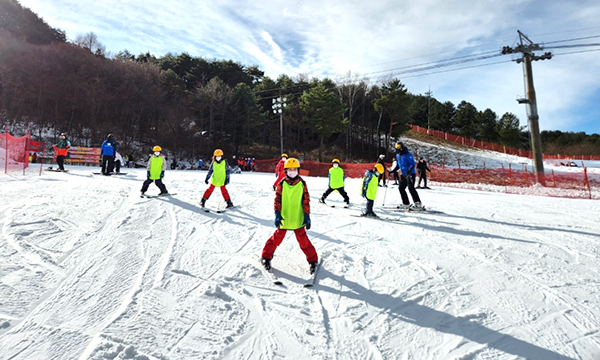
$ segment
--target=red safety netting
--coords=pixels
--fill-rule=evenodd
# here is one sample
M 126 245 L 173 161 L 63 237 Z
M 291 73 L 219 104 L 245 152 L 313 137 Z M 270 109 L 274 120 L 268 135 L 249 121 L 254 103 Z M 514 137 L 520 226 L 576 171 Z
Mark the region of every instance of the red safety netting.
M 331 163 L 323 163 L 307 160 L 301 160 L 301 167 L 300 171 L 301 175 L 305 175 L 327 177 L 329 173 L 329 169 L 331 168 Z M 358 164 L 344 163 L 340 165 L 344 170 L 346 177 L 355 178 L 360 178 L 364 176 L 365 172 L 373 167 L 375 163 L 369 164 Z M 276 166 L 280 159 L 268 159 L 266 160 L 256 160 L 255 170 L 259 172 L 275 172 Z M 386 165 L 390 167 L 391 163 Z
M 407 125 L 414 131 L 460 144 L 487 150 L 523 157 L 531 158 L 532 156 L 531 151 L 527 150 L 512 148 L 497 144 L 485 142 L 447 133 L 442 131 L 427 129 L 414 125 Z M 560 154 L 558 155 L 543 155 L 543 159 L 558 159 L 581 160 L 600 160 L 600 155 L 570 155 Z
M 27 150 L 29 139 L 29 134 L 23 137 L 19 138 L 14 137 L 6 132 L 0 135 L 0 163 L 4 168 L 5 173 L 17 171 L 23 171 L 28 167 L 29 161 L 29 154 Z
M 536 185 L 535 174 L 527 169 L 513 169 L 509 166 L 505 168 L 487 169 L 459 169 L 433 165 L 428 165 L 432 171 L 428 175 L 428 180 L 450 185 L 455 184 L 481 184 L 505 187 L 504 191 L 508 193 L 520 193 L 517 188 L 528 188 Z M 591 188 L 600 189 L 600 174 L 588 174 L 587 169 L 583 167 L 582 172 L 555 173 L 554 170 L 545 173 L 546 188 L 553 189 L 576 190 L 568 192 L 563 192 L 553 196 L 580 198 L 590 198 Z M 332 163 L 322 163 L 306 160 L 301 162 L 300 175 L 327 177 Z M 339 165 L 344 169 L 347 178 L 361 178 L 367 170 L 372 168 L 375 163 L 356 164 L 344 163 Z M 259 172 L 274 172 L 279 159 L 270 159 L 266 160 L 256 160 L 255 170 Z M 386 167 L 390 168 L 392 164 L 386 164 Z

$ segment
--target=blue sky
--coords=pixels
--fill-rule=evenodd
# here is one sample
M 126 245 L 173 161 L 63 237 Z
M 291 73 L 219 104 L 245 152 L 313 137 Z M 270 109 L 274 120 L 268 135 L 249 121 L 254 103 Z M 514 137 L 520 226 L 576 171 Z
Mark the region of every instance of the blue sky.
M 157 55 L 187 53 L 209 59 L 231 59 L 245 65 L 257 65 L 273 78 L 283 73 L 293 77 L 303 73 L 311 77 L 331 77 L 334 81 L 350 74 L 376 84 L 385 76 L 396 75 L 413 94 L 423 94 L 430 89 L 438 101 L 451 101 L 456 105 L 463 100 L 470 102 L 480 110 L 491 109 L 500 115 L 510 111 L 519 117 L 522 126 L 527 126 L 526 107 L 517 103 L 516 98 L 524 97 L 523 68 L 513 60 L 517 55 L 507 55 L 459 65 L 467 69 L 452 71 L 457 66 L 416 73 L 400 73 L 397 69 L 475 54 L 499 52 L 502 46 L 517 46 L 519 29 L 535 42 L 546 46 L 600 43 L 600 1 L 483 0 L 363 1 L 283 1 L 121 0 L 19 0 L 22 5 L 31 9 L 53 27 L 65 30 L 69 40 L 92 31 L 113 55 L 125 48 L 134 54 L 149 52 Z M 533 70 L 541 130 L 600 132 L 600 45 L 592 47 L 549 49 L 556 55 L 550 60 L 533 62 Z

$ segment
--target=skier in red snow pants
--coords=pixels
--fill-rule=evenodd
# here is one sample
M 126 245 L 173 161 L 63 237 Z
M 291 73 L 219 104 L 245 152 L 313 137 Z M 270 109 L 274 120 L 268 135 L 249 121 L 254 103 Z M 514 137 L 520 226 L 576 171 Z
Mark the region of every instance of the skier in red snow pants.
M 274 206 L 275 212 L 275 224 L 277 229 L 274 233 L 267 241 L 263 249 L 261 262 L 268 271 L 271 267 L 270 262 L 277 247 L 281 244 L 288 230 L 293 230 L 298 242 L 310 265 L 310 271 L 313 273 L 318 262 L 318 256 L 316 250 L 307 236 L 306 229 L 310 229 L 311 225 L 310 215 L 310 198 L 305 181 L 298 174 L 300 165 L 297 159 L 293 158 L 289 158 L 285 163 L 284 168 L 286 175 L 284 179 L 277 184 Z

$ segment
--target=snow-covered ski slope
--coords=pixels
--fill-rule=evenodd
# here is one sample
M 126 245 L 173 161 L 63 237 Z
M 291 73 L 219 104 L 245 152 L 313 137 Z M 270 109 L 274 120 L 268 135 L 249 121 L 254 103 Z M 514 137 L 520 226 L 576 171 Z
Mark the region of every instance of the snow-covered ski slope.
M 442 214 L 413 213 L 385 214 L 399 219 L 393 222 L 353 217 L 364 203 L 358 196 L 361 179 L 349 179 L 345 185 L 354 207 L 343 209 L 341 195 L 333 192 L 328 199 L 335 209 L 317 203 L 327 184 L 327 178 L 305 177 L 311 196 L 312 228 L 307 232 L 323 261 L 314 288 L 302 287 L 309 274 L 307 263 L 293 235 L 289 232 L 273 260 L 274 271 L 284 285 L 273 285 L 262 272 L 256 258 L 274 229 L 272 174 L 253 173 L 233 174 L 228 188 L 234 203 L 240 207 L 221 214 L 201 212 L 198 204 L 205 188 L 205 171 L 166 171 L 165 184 L 174 197 L 140 198 L 139 191 L 147 171 L 127 168 L 128 175 L 108 177 L 91 175 L 95 168 L 69 167 L 70 173 L 43 172 L 42 176 L 15 174 L 0 175 L 0 359 L 490 359 L 600 359 L 600 203 L 596 200 L 581 200 L 524 195 L 511 195 L 432 185 L 432 189 L 419 191 L 424 204 Z M 401 202 L 397 187 L 380 188 L 374 209 Z M 207 203 L 215 209 L 226 205 L 217 189 Z M 148 193 L 159 193 L 153 184 Z

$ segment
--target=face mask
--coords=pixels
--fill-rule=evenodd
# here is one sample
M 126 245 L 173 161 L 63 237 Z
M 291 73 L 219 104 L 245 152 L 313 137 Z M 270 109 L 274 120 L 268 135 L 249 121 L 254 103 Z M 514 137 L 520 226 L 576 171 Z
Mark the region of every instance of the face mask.
M 156 156 L 160 156 L 160 152 L 154 152 L 155 157 Z
M 334 163 L 333 166 L 335 168 L 337 168 L 339 165 L 336 163 Z
M 298 170 L 294 169 L 289 169 L 287 172 L 287 176 L 291 178 L 295 178 L 298 174 Z
M 221 156 L 217 156 L 215 159 L 217 160 L 215 161 L 220 161 L 221 160 Z

